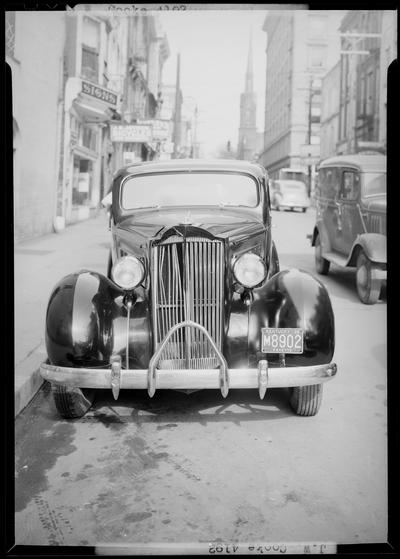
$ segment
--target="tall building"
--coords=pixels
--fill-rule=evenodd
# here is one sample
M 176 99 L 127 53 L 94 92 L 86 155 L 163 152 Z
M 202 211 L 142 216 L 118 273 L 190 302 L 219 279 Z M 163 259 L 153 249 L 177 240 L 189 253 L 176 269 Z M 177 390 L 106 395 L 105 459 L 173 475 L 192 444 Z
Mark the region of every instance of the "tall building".
M 386 108 L 387 86 L 387 70 L 390 63 L 396 56 L 396 11 L 368 10 L 354 10 L 348 12 L 341 25 L 340 30 L 342 34 L 342 54 L 340 59 L 339 104 L 339 125 L 337 145 L 337 153 L 342 154 L 371 150 L 383 152 L 386 150 Z
M 322 80 L 321 94 L 322 102 L 321 106 L 320 133 L 320 160 L 337 154 L 337 145 L 339 129 L 339 125 L 340 75 L 340 62 L 338 61 L 332 69 L 326 74 Z
M 300 10 L 272 10 L 267 13 L 263 28 L 267 35 L 267 59 L 265 105 L 264 145 L 258 160 L 267 168 L 271 178 L 278 178 L 280 168 L 287 167 L 301 168 L 310 175 L 312 167 L 319 158 L 321 100 L 321 78 L 337 62 L 340 46 L 338 30 L 344 11 Z
M 12 95 L 14 202 L 14 233 L 16 242 L 51 232 L 53 228 L 53 220 L 56 213 L 58 171 L 59 167 L 62 124 L 63 72 L 63 60 L 65 37 L 65 13 L 61 12 L 8 11 L 6 15 L 6 62 L 11 67 Z
M 114 172 L 123 164 L 125 155 L 142 160 L 158 156 L 159 136 L 165 137 L 165 132 L 159 118 L 162 101 L 161 85 L 162 67 L 170 51 L 156 15 L 133 15 L 121 17 L 115 13 L 86 5 L 83 9 L 64 12 L 6 12 L 6 61 L 11 68 L 13 125 L 15 240 L 30 238 L 61 229 L 67 224 L 96 215 L 102 199 L 109 189 Z M 143 130 L 149 134 L 143 138 Z
M 246 73 L 245 76 L 245 86 L 244 91 L 240 97 L 240 123 L 238 137 L 237 159 L 252 160 L 258 151 L 259 144 L 258 143 L 259 137 L 257 131 L 256 123 L 257 103 L 256 94 L 253 89 L 253 63 L 251 35 L 250 38 Z
M 116 17 L 101 11 L 79 10 L 67 13 L 67 20 L 65 54 L 65 74 L 63 140 L 63 163 L 59 175 L 58 217 L 63 218 L 67 224 L 95 215 L 103 196 L 109 188 L 109 181 L 113 171 L 114 149 L 109 136 L 109 123 L 120 118 L 122 88 L 126 62 L 126 49 L 124 45 L 127 35 L 127 31 L 125 18 Z

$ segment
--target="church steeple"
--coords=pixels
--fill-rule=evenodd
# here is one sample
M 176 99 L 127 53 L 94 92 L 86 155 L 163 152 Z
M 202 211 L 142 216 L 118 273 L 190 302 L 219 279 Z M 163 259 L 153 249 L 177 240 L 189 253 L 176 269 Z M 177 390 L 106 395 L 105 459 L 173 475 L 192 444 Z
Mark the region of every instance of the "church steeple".
M 245 77 L 245 86 L 244 91 L 240 97 L 240 119 L 238 139 L 238 158 L 243 159 L 252 160 L 257 150 L 258 140 L 256 122 L 257 102 L 256 98 L 257 96 L 253 89 L 253 64 L 252 41 L 252 34 L 250 29 L 248 55 L 246 72 Z
M 248 57 L 246 74 L 245 85 L 245 93 L 252 93 L 253 91 L 253 66 L 252 43 L 252 33 L 250 30 L 249 42 Z

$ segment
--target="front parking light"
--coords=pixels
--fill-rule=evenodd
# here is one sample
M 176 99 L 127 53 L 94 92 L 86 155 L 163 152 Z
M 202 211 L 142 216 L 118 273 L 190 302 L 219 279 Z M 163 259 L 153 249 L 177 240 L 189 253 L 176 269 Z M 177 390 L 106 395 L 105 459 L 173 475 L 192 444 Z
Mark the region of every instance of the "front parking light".
M 138 258 L 131 256 L 124 256 L 115 263 L 112 269 L 111 275 L 114 282 L 123 289 L 128 290 L 135 288 L 143 281 L 145 271 L 143 265 Z

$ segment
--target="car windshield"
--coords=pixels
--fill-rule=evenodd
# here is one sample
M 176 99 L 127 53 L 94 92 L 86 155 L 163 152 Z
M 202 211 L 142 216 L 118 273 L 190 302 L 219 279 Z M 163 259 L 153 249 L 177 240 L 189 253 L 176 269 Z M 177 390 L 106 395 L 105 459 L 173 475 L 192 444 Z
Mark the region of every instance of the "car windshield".
M 156 173 L 132 176 L 124 181 L 121 194 L 121 207 L 126 210 L 131 209 L 172 206 L 189 206 L 193 205 L 255 207 L 258 203 L 258 188 L 255 179 L 248 175 L 224 172 L 191 172 Z
M 386 173 L 382 172 L 378 173 L 374 173 L 363 173 L 363 196 L 370 196 L 382 194 L 386 194 Z
M 292 170 L 287 169 L 289 170 L 281 170 L 280 173 L 280 179 L 293 180 L 306 181 L 306 176 L 304 172 Z

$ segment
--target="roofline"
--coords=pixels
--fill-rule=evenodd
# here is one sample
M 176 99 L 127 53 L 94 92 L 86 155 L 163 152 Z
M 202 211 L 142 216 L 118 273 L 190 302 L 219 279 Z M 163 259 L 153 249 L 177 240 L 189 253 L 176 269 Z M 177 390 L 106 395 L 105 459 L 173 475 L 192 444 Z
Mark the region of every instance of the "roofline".
M 357 167 L 365 167 L 378 169 L 386 170 L 386 155 L 382 154 L 371 155 L 363 154 L 355 154 L 353 155 L 349 155 L 335 156 L 327 158 L 321 161 L 317 166 L 318 168 L 323 167 L 327 165 L 347 165 Z

